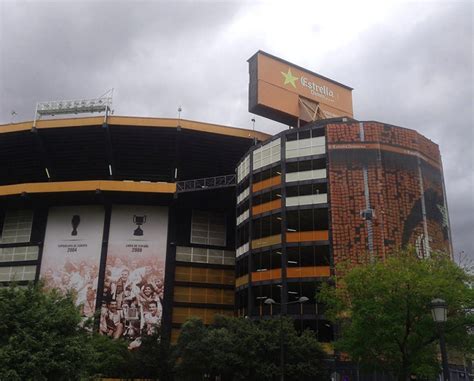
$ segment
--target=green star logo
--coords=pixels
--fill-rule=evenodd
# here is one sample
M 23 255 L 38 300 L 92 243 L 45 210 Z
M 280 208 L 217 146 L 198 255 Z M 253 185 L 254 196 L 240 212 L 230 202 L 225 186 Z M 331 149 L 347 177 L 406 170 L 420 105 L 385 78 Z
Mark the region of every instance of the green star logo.
M 281 72 L 284 78 L 284 85 L 289 84 L 291 84 L 296 90 L 296 85 L 295 81 L 298 80 L 298 77 L 293 76 L 293 75 L 290 68 L 288 68 L 288 72 L 287 73 Z

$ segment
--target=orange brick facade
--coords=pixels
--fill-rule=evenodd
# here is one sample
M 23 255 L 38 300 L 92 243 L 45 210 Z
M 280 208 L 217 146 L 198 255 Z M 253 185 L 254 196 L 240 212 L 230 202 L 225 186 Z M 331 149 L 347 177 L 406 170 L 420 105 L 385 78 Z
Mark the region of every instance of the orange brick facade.
M 331 231 L 334 264 L 349 260 L 354 263 L 364 261 L 368 258 L 383 258 L 391 251 L 410 245 L 416 246 L 419 256 L 428 256 L 431 250 L 439 250 L 451 253 L 450 232 L 444 190 L 441 160 L 438 146 L 415 131 L 374 122 L 333 123 L 326 126 L 328 152 L 328 166 Z M 369 217 L 361 213 L 368 210 L 373 214 Z

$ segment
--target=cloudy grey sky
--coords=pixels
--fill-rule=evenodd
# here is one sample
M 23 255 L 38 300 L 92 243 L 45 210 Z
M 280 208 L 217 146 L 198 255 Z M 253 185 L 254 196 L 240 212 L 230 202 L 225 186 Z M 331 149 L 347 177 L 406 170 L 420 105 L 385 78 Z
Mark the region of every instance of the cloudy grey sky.
M 17 111 L 14 121 L 32 120 L 36 101 L 96 97 L 114 87 L 114 114 L 176 118 L 178 105 L 183 107 L 182 118 L 241 127 L 251 127 L 247 105 L 248 69 L 246 60 L 260 49 L 353 87 L 355 117 L 360 120 L 376 120 L 415 129 L 439 144 L 442 152 L 454 242 L 456 252 L 464 251 L 474 257 L 473 233 L 474 229 L 473 80 L 473 6 L 471 1 L 260 1 L 71 1 L 0 1 L 0 124 L 11 122 L 11 110 Z M 269 133 L 278 132 L 286 127 L 257 116 L 256 128 Z

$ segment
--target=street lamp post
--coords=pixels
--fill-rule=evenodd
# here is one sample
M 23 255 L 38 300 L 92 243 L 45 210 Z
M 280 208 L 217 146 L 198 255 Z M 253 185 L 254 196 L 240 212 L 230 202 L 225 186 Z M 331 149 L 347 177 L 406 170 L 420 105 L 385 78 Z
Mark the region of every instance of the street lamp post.
M 431 306 L 432 316 L 437 326 L 439 336 L 442 361 L 443 377 L 443 381 L 449 381 L 449 371 L 448 362 L 444 332 L 444 325 L 447 320 L 447 306 L 446 302 L 442 299 L 436 298 L 431 301 Z
M 285 360 L 284 343 L 283 320 L 283 316 L 282 309 L 280 309 L 280 380 L 283 381 L 285 380 Z M 268 298 L 264 301 L 265 304 L 270 305 L 275 304 L 280 306 L 307 302 L 310 298 L 302 296 L 297 300 L 292 302 L 284 303 L 277 303 L 274 299 Z

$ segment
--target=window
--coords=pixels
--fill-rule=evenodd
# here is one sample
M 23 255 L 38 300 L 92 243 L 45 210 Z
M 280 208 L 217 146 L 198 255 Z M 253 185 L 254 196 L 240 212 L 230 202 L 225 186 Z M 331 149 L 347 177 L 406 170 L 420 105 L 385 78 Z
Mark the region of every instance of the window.
M 329 266 L 329 247 L 326 245 L 319 246 L 310 246 L 288 247 L 287 248 L 288 267 L 302 267 L 325 266 Z
M 253 169 L 255 170 L 270 164 L 280 161 L 281 155 L 280 139 L 276 139 L 264 145 L 257 149 L 253 153 Z
M 323 157 L 323 159 L 318 159 L 288 162 L 286 169 L 286 182 L 299 181 L 319 179 L 324 179 L 327 177 L 326 168 L 326 161 Z
M 240 277 L 248 274 L 249 257 L 248 256 L 239 260 L 236 264 L 236 277 L 238 278 Z
M 286 136 L 286 140 L 289 141 L 294 141 L 300 139 L 307 139 L 311 137 L 318 137 L 325 136 L 325 128 L 323 127 L 318 127 L 320 128 L 307 129 L 301 128 L 294 132 L 288 133 Z
M 215 246 L 226 246 L 226 220 L 225 215 L 211 212 L 199 211 L 193 211 L 191 231 L 191 243 Z
M 286 153 L 286 158 L 293 158 L 297 157 L 317 155 L 326 153 L 325 144 L 325 137 L 321 136 L 311 137 L 311 130 L 299 132 L 298 140 L 291 141 L 287 141 L 285 149 Z
M 294 197 L 306 195 L 310 195 L 327 194 L 327 183 L 316 183 L 314 184 L 307 184 L 291 186 L 288 186 L 286 190 L 286 197 Z
M 250 215 L 249 206 L 249 200 L 247 200 L 239 206 L 237 207 L 236 214 L 237 214 L 236 223 L 237 226 L 248 219 Z
M 26 261 L 31 260 L 38 260 L 38 254 L 39 250 L 38 246 L 25 246 L 23 247 L 18 247 L 0 248 L 0 262 Z
M 239 183 L 249 174 L 250 168 L 250 155 L 249 155 L 245 157 L 245 158 L 240 164 L 237 168 L 237 182 Z
M 317 314 L 317 309 L 318 307 L 315 299 L 316 293 L 319 287 L 317 283 L 313 282 L 288 282 L 288 302 L 293 302 L 299 299 L 300 297 L 305 296 L 309 298 L 308 302 L 302 303 L 296 303 L 288 305 L 288 314 L 310 314 L 314 315 Z
M 243 188 L 243 190 L 238 194 L 237 198 L 237 202 L 238 204 L 242 202 L 243 200 L 249 196 L 250 190 L 250 188 L 247 184 L 247 187 Z
M 243 213 L 247 210 L 249 210 L 249 200 L 246 201 L 237 207 L 236 212 L 237 216 L 241 215 Z
M 13 267 L 0 267 L 0 282 L 21 281 L 31 281 L 35 279 L 36 271 L 36 266 L 17 266 Z
M 176 249 L 176 260 L 178 261 L 200 263 L 209 263 L 216 264 L 233 265 L 235 262 L 235 252 L 226 250 L 212 249 L 204 248 L 190 247 L 178 246 Z
M 298 161 L 288 162 L 286 166 L 286 172 L 289 173 L 298 172 L 302 172 L 312 170 L 325 169 L 326 167 L 326 160 L 324 159 L 315 159 L 311 160 L 304 160 Z
M 277 268 L 281 268 L 282 260 L 281 248 L 276 250 L 269 250 L 261 252 L 257 252 L 253 254 L 252 261 L 252 272 L 259 271 L 264 271 Z
M 238 228 L 237 229 L 237 238 L 236 247 L 240 247 L 243 245 L 247 244 L 249 241 L 249 223 L 245 223 L 245 224 Z
M 235 298 L 237 313 L 239 317 L 242 316 L 246 316 L 248 312 L 247 308 L 248 302 L 248 290 L 247 288 L 237 292 Z
M 253 286 L 253 294 L 254 298 L 253 303 L 253 309 L 252 311 L 253 315 L 261 316 L 270 315 L 278 315 L 280 312 L 280 306 L 273 304 L 270 305 L 263 302 L 268 298 L 272 298 L 275 302 L 280 303 L 281 299 L 281 289 L 280 284 L 273 284 L 269 285 L 263 285 Z
M 262 171 L 253 174 L 253 182 L 254 184 L 274 177 L 282 175 L 281 174 L 281 165 L 279 164 L 277 165 Z
M 287 223 L 288 231 L 309 231 L 328 230 L 328 211 L 325 207 L 320 209 L 311 209 L 291 210 L 287 212 Z
M 33 219 L 33 210 L 11 210 L 6 213 L 5 217 L 1 236 L 0 243 L 16 243 L 29 242 L 31 238 L 31 234 Z
M 253 206 L 254 206 L 270 202 L 281 198 L 281 189 L 273 189 L 260 194 L 253 197 Z
M 249 218 L 250 214 L 249 210 L 247 209 L 236 218 L 236 225 L 240 225 L 241 223 L 245 221 Z
M 261 218 L 259 218 L 253 221 L 253 235 L 252 239 L 257 239 L 271 236 L 276 235 L 281 233 L 281 213 L 277 213 Z

